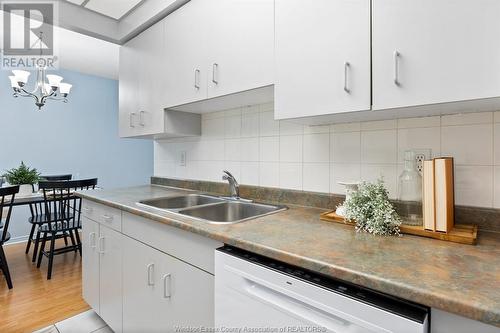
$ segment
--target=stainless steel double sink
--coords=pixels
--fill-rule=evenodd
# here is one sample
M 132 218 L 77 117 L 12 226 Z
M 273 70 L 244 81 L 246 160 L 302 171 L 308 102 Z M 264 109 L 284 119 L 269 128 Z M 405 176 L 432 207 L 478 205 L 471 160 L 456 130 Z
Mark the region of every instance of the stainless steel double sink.
M 287 209 L 286 206 L 257 203 L 246 200 L 220 197 L 201 194 L 178 195 L 180 196 L 156 198 L 141 201 L 137 204 L 175 213 L 209 223 L 218 224 L 232 224 L 279 212 Z

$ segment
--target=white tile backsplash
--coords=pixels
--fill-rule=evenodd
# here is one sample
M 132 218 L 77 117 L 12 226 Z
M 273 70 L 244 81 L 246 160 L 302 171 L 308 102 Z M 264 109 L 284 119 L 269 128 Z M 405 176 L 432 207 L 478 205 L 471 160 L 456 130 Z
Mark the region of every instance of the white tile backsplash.
M 330 176 L 329 163 L 303 163 L 303 191 L 322 192 L 329 192 L 330 181 L 329 178 Z
M 197 138 L 182 138 L 156 141 L 154 146 L 155 158 L 154 172 L 157 176 L 220 181 L 222 169 L 230 169 L 242 184 L 320 192 L 344 193 L 344 186 L 338 185 L 338 181 L 374 180 L 383 175 L 392 198 L 397 197 L 398 178 L 405 150 L 431 151 L 433 157 L 451 155 L 456 159 L 456 198 L 457 204 L 500 208 L 500 111 L 367 122 L 362 122 L 316 126 L 306 126 L 294 121 L 275 121 L 272 103 L 210 113 L 202 115 L 202 136 Z M 180 166 L 180 153 L 186 151 L 187 166 Z
M 260 155 L 259 160 L 266 162 L 278 162 L 280 158 L 280 137 L 260 137 L 259 140 L 259 145 Z
M 304 135 L 303 140 L 303 162 L 330 163 L 330 137 L 329 133 L 323 133 L 319 134 L 308 134 Z
M 442 149 L 441 154 L 445 156 L 453 156 L 456 164 L 465 165 L 493 165 L 493 125 L 491 124 L 468 125 L 452 126 L 443 126 L 441 132 L 441 141 Z
M 491 124 L 493 117 L 493 112 L 481 112 L 479 113 L 467 113 L 448 115 L 442 116 L 441 125 L 444 126 L 462 125 L 481 124 Z
M 333 150 L 331 154 L 331 158 L 333 163 L 360 163 L 361 139 L 361 132 L 342 132 L 338 133 L 334 132 L 336 133 L 332 133 L 332 144 Z
M 265 187 L 279 187 L 279 180 L 280 170 L 278 162 L 259 162 L 259 185 Z
M 486 207 L 492 207 L 493 201 L 493 166 L 455 166 L 455 196 L 456 194 L 455 203 L 459 205 Z
M 302 183 L 303 177 L 303 163 L 279 163 L 279 187 L 282 188 L 287 189 L 302 190 L 303 182 Z
M 369 131 L 361 132 L 361 159 L 362 163 L 397 163 L 397 130 L 381 130 L 379 131 Z
M 287 135 L 285 136 L 280 136 L 280 162 L 302 162 L 303 146 L 303 135 Z
M 441 146 L 441 132 L 439 127 L 427 127 L 423 128 L 403 128 L 398 130 L 398 136 L 397 140 L 398 144 L 398 163 L 404 163 L 404 155 L 405 151 L 415 149 L 430 150 L 432 155 L 428 157 L 433 157 L 440 156 Z

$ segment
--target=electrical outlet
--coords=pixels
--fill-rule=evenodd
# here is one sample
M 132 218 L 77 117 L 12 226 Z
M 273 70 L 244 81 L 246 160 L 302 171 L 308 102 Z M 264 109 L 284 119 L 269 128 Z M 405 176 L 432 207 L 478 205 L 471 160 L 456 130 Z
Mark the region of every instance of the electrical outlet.
M 413 149 L 414 153 L 415 151 L 415 156 L 417 168 L 417 170 L 421 173 L 423 169 L 423 161 L 426 160 L 430 159 L 432 154 L 431 153 L 431 149 Z
M 181 166 L 185 167 L 186 165 L 186 151 L 181 151 L 180 154 L 180 166 Z
M 425 154 L 416 154 L 415 156 L 416 160 L 417 170 L 421 173 L 423 169 L 423 162 L 426 158 L 425 159 Z

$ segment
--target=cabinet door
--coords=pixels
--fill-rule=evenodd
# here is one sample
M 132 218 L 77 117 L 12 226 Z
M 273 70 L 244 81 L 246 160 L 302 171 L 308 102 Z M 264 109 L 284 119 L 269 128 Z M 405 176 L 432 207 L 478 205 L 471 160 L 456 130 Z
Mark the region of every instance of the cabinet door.
M 208 97 L 210 98 L 248 90 L 273 84 L 274 44 L 274 0 L 202 0 L 194 2 L 208 1 L 211 5 L 206 13 L 206 27 L 209 33 L 207 37 L 208 51 Z
M 370 87 L 371 83 L 370 70 L 370 0 L 275 0 L 276 65 L 275 102 L 275 116 L 279 119 L 321 115 L 370 109 Z
M 404 0 L 373 0 L 373 109 L 381 109 L 492 97 L 500 95 L 500 21 L 497 17 L 500 12 L 500 1 L 494 0 L 424 0 L 420 1 Z
M 213 304 L 214 282 L 212 275 L 135 240 L 124 236 L 124 257 L 127 263 L 124 267 L 123 284 L 123 329 L 124 333 L 133 332 L 173 332 L 177 327 L 196 326 L 213 327 Z
M 100 257 L 100 310 L 99 314 L 106 323 L 112 328 L 114 332 L 122 332 L 122 246 L 121 241 L 122 235 L 116 231 L 100 225 L 100 235 L 98 242 Z
M 166 314 L 161 319 L 161 327 L 168 331 L 175 331 L 176 327 L 214 327 L 214 276 L 186 263 L 167 255 L 163 255 L 161 263 L 162 267 L 160 276 L 162 287 L 159 291 L 158 296 Z
M 138 93 L 139 97 L 137 135 L 147 135 L 161 133 L 164 131 L 164 107 L 166 91 L 164 91 L 164 63 L 162 58 L 164 50 L 164 22 L 161 21 L 156 24 L 136 37 L 137 41 L 138 62 L 139 70 L 138 77 L 135 79 L 139 81 L 139 89 Z
M 206 70 L 207 54 L 205 41 L 207 25 L 207 10 L 210 6 L 210 1 L 204 0 L 194 0 L 189 2 L 165 18 L 165 52 L 164 56 L 165 70 L 165 84 L 164 89 L 166 96 L 166 106 L 171 107 L 205 99 L 207 98 L 207 74 Z
M 120 47 L 119 56 L 119 133 L 120 137 L 128 137 L 136 135 L 137 129 L 139 125 L 138 119 L 139 119 L 139 81 L 138 72 L 139 68 L 138 63 L 138 41 L 135 39 Z
M 100 290 L 99 283 L 99 253 L 97 247 L 97 242 L 99 235 L 99 224 L 83 216 L 82 221 L 82 287 L 83 297 L 85 300 L 94 311 L 99 314 L 99 294 Z
M 162 317 L 166 316 L 165 307 L 160 304 L 160 297 L 158 296 L 161 291 L 162 286 L 160 277 L 161 273 L 161 261 L 160 252 L 135 240 L 125 236 L 123 238 L 123 254 L 126 259 L 126 263 L 123 268 L 123 333 L 166 331 L 161 329 L 160 322 Z

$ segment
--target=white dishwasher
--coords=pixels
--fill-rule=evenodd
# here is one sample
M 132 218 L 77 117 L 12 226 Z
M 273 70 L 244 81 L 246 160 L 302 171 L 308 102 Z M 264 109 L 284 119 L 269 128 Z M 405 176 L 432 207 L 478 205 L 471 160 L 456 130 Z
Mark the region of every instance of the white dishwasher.
M 383 332 L 406 333 L 424 333 L 429 331 L 429 308 L 311 272 L 233 247 L 225 246 L 216 250 L 215 259 L 215 324 L 217 329 L 228 332 L 325 332 L 348 333 Z

